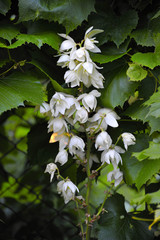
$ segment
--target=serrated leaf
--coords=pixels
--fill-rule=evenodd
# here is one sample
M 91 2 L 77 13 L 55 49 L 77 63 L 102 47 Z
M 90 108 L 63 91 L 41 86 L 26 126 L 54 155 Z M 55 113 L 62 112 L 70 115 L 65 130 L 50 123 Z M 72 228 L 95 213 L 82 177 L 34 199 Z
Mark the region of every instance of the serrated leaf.
M 155 46 L 155 43 L 154 43 L 151 30 L 150 30 L 146 28 L 141 28 L 143 29 L 137 29 L 132 32 L 130 36 L 133 38 L 134 38 L 138 45 L 147 46 L 147 47 L 151 46 Z
M 36 104 L 41 104 L 43 101 L 43 94 L 42 87 L 40 83 L 37 78 L 33 77 L 32 75 L 20 73 L 16 73 L 0 79 L 0 113 L 11 109 L 23 104 L 23 101 L 30 101 Z
M 107 76 L 107 80 L 106 82 L 107 86 L 106 85 L 103 91 L 102 89 L 101 101 L 104 106 L 107 107 L 115 108 L 117 106 L 123 106 L 124 102 L 128 99 L 129 96 L 133 94 L 138 85 L 138 83 L 134 82 L 130 82 L 128 77 L 126 74 L 126 66 L 122 65 L 124 66 L 119 67 L 116 69 L 114 69 L 114 72 L 112 71 L 105 76 Z M 109 81 L 109 84 L 107 84 L 108 83 Z
M 148 67 L 152 69 L 155 68 L 155 67 L 160 65 L 160 35 L 158 32 L 155 36 L 154 34 L 155 50 L 154 52 L 140 53 L 140 52 L 133 55 L 131 58 L 132 61 L 141 65 L 144 66 Z
M 92 59 L 94 62 L 98 62 L 98 63 L 102 64 L 110 62 L 114 62 L 113 61 L 118 59 L 125 55 L 127 53 L 123 53 L 121 54 L 110 55 L 96 54 L 92 55 Z
M 142 161 L 137 160 L 132 154 L 134 152 L 142 152 L 145 148 L 146 150 L 146 146 L 148 147 L 149 138 L 147 135 L 143 134 L 136 136 L 136 143 L 134 146 L 130 146 L 127 152 L 122 156 L 123 160 L 123 164 L 122 167 L 127 184 L 132 185 L 132 184 L 136 184 L 137 189 L 139 190 L 143 184 L 144 184 L 149 180 L 150 180 L 152 176 L 158 172 L 160 168 L 160 163 L 159 159 L 157 160 L 150 160 L 146 159 Z
M 52 32 L 40 32 L 42 33 L 32 34 L 18 34 L 20 35 L 16 36 L 16 40 L 13 44 L 9 45 L 3 44 L 5 43 L 0 43 L 0 47 L 9 49 L 13 49 L 18 47 L 24 44 L 28 43 L 32 43 L 36 45 L 37 47 L 41 48 L 43 44 L 47 44 L 53 48 L 54 49 L 58 50 L 59 48 L 60 42 L 61 42 L 60 38 L 56 33 Z M 8 36 L 4 36 L 5 39 L 9 40 L 9 38 Z M 11 35 L 12 37 L 14 36 L 12 35 Z M 11 37 L 10 41 L 12 39 Z
M 11 0 L 0 0 L 0 13 L 4 15 L 8 12 L 11 6 Z
M 88 15 L 93 11 L 95 11 L 94 6 L 95 1 L 93 0 L 87 0 L 89 1 L 81 0 L 69 0 L 71 1 L 63 0 L 58 1 L 54 0 L 47 0 L 49 1 L 41 0 L 29 0 L 27 1 L 23 0 L 19 0 L 19 22 L 24 21 L 34 20 L 41 19 L 45 19 L 51 21 L 57 21 L 65 26 L 67 33 L 68 33 L 74 29 L 79 25 L 80 25 L 83 20 L 87 20 Z
M 157 92 L 156 92 L 151 96 L 149 100 L 148 100 L 143 104 L 146 106 L 150 106 L 149 111 L 147 115 L 148 116 L 153 116 L 157 118 L 159 118 L 160 116 L 160 87 L 159 87 Z
M 16 26 L 15 25 L 4 22 L 1 22 L 0 29 L 0 37 L 9 41 L 10 45 L 11 44 L 11 40 L 15 38 L 19 33 L 19 28 Z
M 127 240 L 131 239 L 152 240 L 153 238 L 153 234 L 152 232 L 148 230 L 148 224 L 144 222 L 133 220 L 131 215 L 127 214 L 127 213 L 124 207 L 124 197 L 118 194 L 116 194 L 109 198 L 108 198 L 104 206 L 104 207 L 107 211 L 107 212 L 103 214 L 98 222 L 99 223 L 98 232 L 98 240 L 110 239 L 115 240 L 122 240 L 126 239 Z
M 101 29 L 105 30 L 104 31 L 99 38 L 101 41 L 101 45 L 109 40 L 113 41 L 117 46 L 118 48 L 120 44 L 124 42 L 124 41 L 129 35 L 134 28 L 136 28 L 138 21 L 138 17 L 137 12 L 133 10 L 129 10 L 127 11 L 122 15 L 116 15 L 114 11 L 108 6 L 109 7 L 105 8 L 105 12 L 103 12 L 100 14 L 92 15 L 89 19 L 89 23 L 95 27 Z
M 151 142 L 150 141 L 149 146 L 148 148 L 143 150 L 143 151 L 137 153 L 133 153 L 132 156 L 136 157 L 139 161 L 141 161 L 147 158 L 150 159 L 160 159 L 160 143 L 157 143 Z
M 134 54 L 131 58 L 132 61 L 136 63 L 141 64 L 143 66 L 149 67 L 149 68 L 153 69 L 157 66 L 160 65 L 160 56 L 154 53 L 148 52 L 150 53 L 139 53 L 141 52 Z
M 143 69 L 140 65 L 136 64 L 130 64 L 128 70 L 127 68 L 127 72 L 126 72 L 128 76 L 130 79 L 130 81 L 140 81 L 144 79 L 144 77 L 145 79 L 147 75 L 147 71 Z

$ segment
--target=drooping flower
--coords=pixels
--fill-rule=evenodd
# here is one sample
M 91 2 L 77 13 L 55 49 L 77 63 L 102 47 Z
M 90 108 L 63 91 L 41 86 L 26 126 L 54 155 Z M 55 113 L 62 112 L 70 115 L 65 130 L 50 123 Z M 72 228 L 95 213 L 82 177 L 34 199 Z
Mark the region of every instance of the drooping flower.
M 58 169 L 56 164 L 52 163 L 51 163 L 47 164 L 47 165 L 44 173 L 48 173 L 47 172 L 51 175 L 50 178 L 50 182 L 51 182 L 54 176 L 56 170 Z
M 104 130 L 106 130 L 108 126 L 108 125 L 115 128 L 116 127 L 118 127 L 118 122 L 116 121 L 120 119 L 120 118 L 112 109 L 106 108 L 105 108 L 98 110 L 98 111 L 93 117 L 89 119 L 90 122 L 94 122 L 98 121 L 98 124 L 102 123 L 101 124 L 101 128 Z
M 103 131 L 96 137 L 95 144 L 95 148 L 98 148 L 98 151 L 101 151 L 109 149 L 110 145 L 111 147 L 112 141 L 112 140 L 110 136 L 107 132 Z
M 61 150 L 63 151 L 60 151 L 57 155 L 55 159 L 55 162 L 59 162 L 62 166 L 63 165 L 68 161 L 68 152 L 65 150 Z
M 86 108 L 89 113 L 91 109 L 92 110 L 95 110 L 97 105 L 97 101 L 96 97 L 100 97 L 101 93 L 100 93 L 96 90 L 92 90 L 91 92 L 87 94 L 88 93 L 82 94 L 77 98 L 78 101 L 82 99 L 82 103 L 85 108 Z
M 134 145 L 136 140 L 135 136 L 133 134 L 126 132 L 121 135 L 122 137 L 122 138 L 124 145 L 125 149 L 127 150 L 129 145 Z
M 65 133 L 61 135 L 59 139 L 59 151 L 62 151 L 63 150 L 68 146 L 70 137 L 69 138 L 69 134 L 66 133 L 65 135 Z
M 47 103 L 45 102 L 44 101 L 40 107 L 40 113 L 43 114 L 50 115 L 50 110 L 51 112 L 50 105 Z
M 114 185 L 115 187 L 118 186 L 123 179 L 123 173 L 117 168 L 116 167 L 113 171 L 109 172 L 107 176 L 107 180 L 110 182 L 113 180 L 115 180 Z
M 80 108 L 76 111 L 75 118 L 73 122 L 76 123 L 78 121 L 83 124 L 83 123 L 87 122 L 88 118 L 88 113 L 85 108 L 82 107 Z
M 122 164 L 122 159 L 119 153 L 114 149 L 109 149 L 104 151 L 103 151 L 101 155 L 101 161 L 103 165 L 105 161 L 107 163 L 109 164 L 112 163 L 116 163 L 114 164 L 118 165 L 120 161 Z
M 75 184 L 74 184 L 69 180 L 65 181 L 64 180 L 60 181 L 57 185 L 57 189 L 58 193 L 62 195 L 64 199 L 65 204 L 67 204 L 70 200 L 74 200 L 76 191 L 79 192 L 79 190 Z
M 56 133 L 61 134 L 67 131 L 68 133 L 68 128 L 67 124 L 62 116 L 55 118 L 52 117 L 49 121 L 48 124 L 49 122 L 48 127 L 48 132 L 53 132 L 51 131 L 56 132 L 58 132 Z
M 71 49 L 76 48 L 76 44 L 74 40 L 69 36 L 65 34 L 59 34 L 59 36 L 60 36 L 66 39 L 67 40 L 65 40 L 61 43 L 60 50 L 62 52 L 67 51 Z
M 69 151 L 71 155 L 76 154 L 76 150 L 79 150 L 84 151 L 85 144 L 82 138 L 81 138 L 77 136 L 73 136 L 70 140 L 69 145 Z
M 87 30 L 85 33 L 85 38 L 84 47 L 88 50 L 95 53 L 101 52 L 101 50 L 94 44 L 97 43 L 99 42 L 94 39 L 96 38 L 92 38 L 93 36 L 99 33 L 103 32 L 103 30 L 97 29 L 93 29 L 93 26 L 88 29 Z

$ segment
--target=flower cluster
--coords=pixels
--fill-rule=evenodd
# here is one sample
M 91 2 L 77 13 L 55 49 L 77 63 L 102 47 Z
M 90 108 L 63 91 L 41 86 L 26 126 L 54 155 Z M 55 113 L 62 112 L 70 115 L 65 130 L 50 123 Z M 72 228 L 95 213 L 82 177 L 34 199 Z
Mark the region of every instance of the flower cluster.
M 60 46 L 60 57 L 57 63 L 63 68 L 66 67 L 68 68 L 64 76 L 65 83 L 72 87 L 83 86 L 87 87 L 85 93 L 82 87 L 76 97 L 62 92 L 56 92 L 52 97 L 49 103 L 43 103 L 39 111 L 49 117 L 48 126 L 48 132 L 53 132 L 50 142 L 54 142 L 59 141 L 59 151 L 55 159 L 55 163 L 49 163 L 46 168 L 45 172 L 48 172 L 51 176 L 50 181 L 52 181 L 55 173 L 57 173 L 57 177 L 63 179 L 57 183 L 57 192 L 63 196 L 65 203 L 67 203 L 75 198 L 76 191 L 79 192 L 78 188 L 68 178 L 64 179 L 60 174 L 57 164 L 63 165 L 67 162 L 70 155 L 76 164 L 81 164 L 85 168 L 93 168 L 93 162 L 98 164 L 99 160 L 96 154 L 91 153 L 86 155 L 87 147 L 85 143 L 87 137 L 95 144 L 91 144 L 93 152 L 101 151 L 101 165 L 108 164 L 113 164 L 113 171 L 109 172 L 107 176 L 107 180 L 110 181 L 114 180 L 114 185 L 116 186 L 123 180 L 123 173 L 120 171 L 119 166 L 122 162 L 121 154 L 126 151 L 119 146 L 116 145 L 121 138 L 127 151 L 128 146 L 135 143 L 135 137 L 130 133 L 124 133 L 120 135 L 116 143 L 114 145 L 110 136 L 107 131 L 108 126 L 114 128 L 118 128 L 118 120 L 121 118 L 111 109 L 107 108 L 97 109 L 97 98 L 101 96 L 101 93 L 96 90 L 88 91 L 87 88 L 91 86 L 91 85 L 96 88 L 103 88 L 103 82 L 104 78 L 102 74 L 98 72 L 99 67 L 93 62 L 88 52 L 99 53 L 100 49 L 94 44 L 98 42 L 93 36 L 103 31 L 98 29 L 93 30 L 93 26 L 86 31 L 86 32 L 83 40 L 78 44 L 69 36 L 62 34 L 58 34 L 65 39 Z
M 86 32 L 84 38 L 81 42 L 82 43 L 76 44 L 75 42 L 71 37 L 64 34 L 58 34 L 62 37 L 66 39 L 62 43 L 60 47 L 61 56 L 60 57 L 58 61 L 58 65 L 62 67 L 67 67 L 69 70 L 65 72 L 64 78 L 66 83 L 72 87 L 80 86 L 80 83 L 83 83 L 86 87 L 90 87 L 92 85 L 96 88 L 103 88 L 103 80 L 104 78 L 102 74 L 98 72 L 99 67 L 94 63 L 90 57 L 89 52 L 97 53 L 101 52 L 99 48 L 94 44 L 99 42 L 93 38 L 93 36 L 99 33 L 103 32 L 104 31 L 97 29 L 93 30 L 92 31 L 93 27 L 90 27 Z

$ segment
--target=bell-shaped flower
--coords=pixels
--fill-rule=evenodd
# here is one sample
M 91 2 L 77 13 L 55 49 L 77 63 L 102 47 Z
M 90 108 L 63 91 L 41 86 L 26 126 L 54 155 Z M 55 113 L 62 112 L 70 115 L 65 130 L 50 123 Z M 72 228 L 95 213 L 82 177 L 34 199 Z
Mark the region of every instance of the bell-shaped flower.
M 48 132 L 52 132 L 53 131 L 55 133 L 61 134 L 67 131 L 68 133 L 68 127 L 66 122 L 62 116 L 55 118 L 51 118 L 49 121 L 48 128 Z
M 81 83 L 79 76 L 76 71 L 72 70 L 68 70 L 68 72 L 67 70 L 64 76 L 65 83 L 69 85 L 73 88 L 73 87 L 80 86 L 80 81 Z
M 102 123 L 101 124 L 101 128 L 104 130 L 106 130 L 108 126 L 108 125 L 115 128 L 116 127 L 118 127 L 118 123 L 117 120 L 121 118 L 111 109 L 107 108 L 104 108 L 99 110 L 98 111 L 93 117 L 89 119 L 90 122 L 94 122 L 98 121 L 98 124 Z
M 121 135 L 122 137 L 122 138 L 124 145 L 125 149 L 127 150 L 129 145 L 134 145 L 136 140 L 135 136 L 133 134 L 126 132 Z
M 75 118 L 73 122 L 76 123 L 77 121 L 81 123 L 82 124 L 86 122 L 87 122 L 88 118 L 88 113 L 85 108 L 82 107 L 80 108 L 76 111 Z
M 112 140 L 110 136 L 107 132 L 103 131 L 96 137 L 95 144 L 95 148 L 98 148 L 98 151 L 101 151 L 109 149 L 110 145 L 111 147 L 112 141 Z
M 54 176 L 56 170 L 58 169 L 56 164 L 52 163 L 51 163 L 47 164 L 47 165 L 44 173 L 48 173 L 47 172 L 51 175 L 50 178 L 50 182 L 51 182 Z
M 62 54 L 64 55 L 61 55 L 57 62 L 57 65 L 63 67 L 61 68 L 68 67 L 69 66 L 70 58 L 71 57 L 67 54 Z
M 114 185 L 115 187 L 118 186 L 123 179 L 123 173 L 117 168 L 114 169 L 114 170 L 108 173 L 107 177 L 107 181 L 112 182 L 110 181 L 115 180 Z
M 51 114 L 50 110 L 51 111 L 50 105 L 47 103 L 45 102 L 44 101 L 40 107 L 40 112 L 41 114 L 45 114 L 49 116 Z
M 85 34 L 85 38 L 84 47 L 88 50 L 95 53 L 101 52 L 101 50 L 94 44 L 97 43 L 99 42 L 94 39 L 96 38 L 92 38 L 93 36 L 99 33 L 103 32 L 103 30 L 97 29 L 92 30 L 93 28 L 93 26 L 91 27 L 87 30 Z
M 61 43 L 60 50 L 62 52 L 67 51 L 71 49 L 76 48 L 76 44 L 74 40 L 69 36 L 65 34 L 59 34 L 59 36 L 60 36 L 66 39 L 67 40 L 65 40 Z
M 61 150 L 63 151 L 60 151 L 57 155 L 55 159 L 55 162 L 59 162 L 62 166 L 63 165 L 68 161 L 68 152 L 65 150 Z
M 103 165 L 105 162 L 109 164 L 112 163 L 112 164 L 115 163 L 118 167 L 119 162 L 123 163 L 122 162 L 122 159 L 119 153 L 114 149 L 110 149 L 103 151 L 101 155 L 101 161 Z
M 96 90 L 95 90 L 91 91 L 91 92 L 87 94 L 87 93 L 80 95 L 77 99 L 77 100 L 81 100 L 82 98 L 82 103 L 85 108 L 86 108 L 89 113 L 91 109 L 92 110 L 95 110 L 97 105 L 97 101 L 96 97 L 100 97 L 101 93 L 100 93 Z
M 77 136 L 72 136 L 72 138 L 70 140 L 69 144 L 68 148 L 69 146 L 69 151 L 71 155 L 76 154 L 76 150 L 79 150 L 84 151 L 85 144 L 82 138 L 81 138 Z
M 65 181 L 64 180 L 60 181 L 57 185 L 57 189 L 58 193 L 62 195 L 64 199 L 65 204 L 67 204 L 70 200 L 74 200 L 76 191 L 79 192 L 79 190 L 75 184 L 69 180 Z

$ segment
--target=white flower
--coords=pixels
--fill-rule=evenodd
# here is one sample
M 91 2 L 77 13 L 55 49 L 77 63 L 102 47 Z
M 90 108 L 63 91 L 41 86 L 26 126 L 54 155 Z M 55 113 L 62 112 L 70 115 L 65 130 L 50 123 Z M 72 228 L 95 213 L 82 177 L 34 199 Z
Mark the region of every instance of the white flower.
M 88 113 L 85 109 L 85 108 L 82 107 L 80 108 L 76 111 L 74 122 L 75 123 L 78 121 L 83 124 L 83 123 L 87 122 L 88 118 Z
M 76 154 L 76 150 L 79 150 L 84 151 L 85 144 L 83 140 L 82 138 L 81 140 L 81 138 L 77 136 L 73 136 L 70 141 L 69 144 L 69 151 L 71 155 Z
M 74 70 L 77 74 L 78 78 L 80 82 L 83 82 L 86 87 L 90 87 L 92 85 L 96 88 L 103 88 L 103 80 L 104 78 L 102 74 L 98 72 L 96 68 L 98 68 L 95 63 L 94 63 L 90 61 L 86 61 L 88 62 L 80 63 L 78 64 Z
M 125 132 L 126 133 L 124 133 L 121 135 L 122 137 L 125 149 L 127 150 L 129 145 L 134 145 L 136 140 L 135 136 L 133 134 Z
M 58 35 L 68 40 L 64 40 L 61 44 L 60 49 L 61 52 L 70 50 L 71 49 L 76 48 L 76 44 L 74 40 L 69 36 L 65 34 L 60 34 Z
M 98 110 L 98 111 L 93 117 L 89 119 L 90 122 L 94 122 L 98 121 L 98 124 L 100 124 L 100 121 L 101 123 L 101 127 L 104 130 L 106 130 L 108 126 L 108 125 L 115 128 L 116 127 L 118 127 L 118 123 L 117 120 L 121 118 L 111 109 L 107 108 L 105 108 Z M 102 119 L 103 118 L 103 120 Z M 101 122 L 102 121 L 101 120 L 103 121 Z
M 65 150 L 61 150 L 63 151 L 60 151 L 57 155 L 55 159 L 55 162 L 59 162 L 62 166 L 63 165 L 68 161 L 68 152 Z
M 114 149 L 110 149 L 103 151 L 101 155 L 101 161 L 103 165 L 105 161 L 107 163 L 109 163 L 107 164 L 114 163 L 118 166 L 119 162 L 123 163 L 122 162 L 122 159 L 119 153 Z
M 73 60 L 78 60 L 80 62 L 85 62 L 86 58 L 86 54 L 88 58 L 89 53 L 88 55 L 88 52 L 84 49 L 86 48 L 82 47 L 77 50 L 73 51 L 72 52 L 70 55 L 70 59 Z
M 67 124 L 64 119 L 60 116 L 60 117 L 55 118 L 51 118 L 49 121 L 48 128 L 48 132 L 52 132 L 53 130 L 54 134 L 56 132 L 59 134 L 61 134 L 65 132 L 66 130 L 68 133 L 68 128 Z
M 97 53 L 102 51 L 93 43 L 97 43 L 99 42 L 94 39 L 96 38 L 92 38 L 93 36 L 99 33 L 103 32 L 103 30 L 97 29 L 92 30 L 93 28 L 94 27 L 90 27 L 86 32 L 85 35 L 85 39 L 84 46 L 86 49 L 92 51 L 90 52 L 94 52 Z
M 53 163 L 47 164 L 44 174 L 45 173 L 49 172 L 47 173 L 51 174 L 50 178 L 50 182 L 51 182 L 54 176 L 55 171 L 58 169 L 56 164 Z
M 40 106 L 40 113 L 43 114 L 47 114 L 47 116 L 50 112 L 51 111 L 50 106 L 48 103 L 45 102 L 41 104 L 43 105 Z
M 66 205 L 70 200 L 74 200 L 76 191 L 79 192 L 79 190 L 75 184 L 73 184 L 70 180 L 64 181 L 65 180 L 61 181 L 57 184 L 57 189 L 58 193 L 62 195 L 64 197 L 64 201 Z
M 117 168 L 112 171 L 108 173 L 107 177 L 107 181 L 112 182 L 110 181 L 115 180 L 114 186 L 116 186 L 114 187 L 118 186 L 123 179 L 123 173 Z
M 69 83 L 72 88 L 78 86 L 80 86 L 80 80 L 79 76 L 76 71 L 72 70 L 68 70 L 68 72 L 67 70 L 64 76 L 65 83 L 69 85 Z
M 50 101 L 50 105 L 51 111 L 53 116 L 56 117 L 60 114 L 64 115 L 66 110 L 66 109 L 70 109 L 70 108 L 75 102 L 75 100 L 73 96 L 71 95 L 66 94 L 61 92 L 56 92 L 52 97 L 52 99 Z
M 94 154 L 90 154 L 89 161 L 89 167 L 91 168 L 93 164 L 93 162 L 98 163 L 99 163 L 98 157 Z
M 82 98 L 82 103 L 85 108 L 86 108 L 89 113 L 91 109 L 92 110 L 95 110 L 97 105 L 97 101 L 96 97 L 100 97 L 101 93 L 100 93 L 96 90 L 91 91 L 90 93 L 86 94 L 87 93 L 80 95 L 77 99 L 77 100 L 81 100 Z
M 110 136 L 107 132 L 104 131 L 99 134 L 98 135 L 96 138 L 95 143 L 95 148 L 98 148 L 99 151 L 107 150 L 111 145 L 112 144 L 112 140 Z

